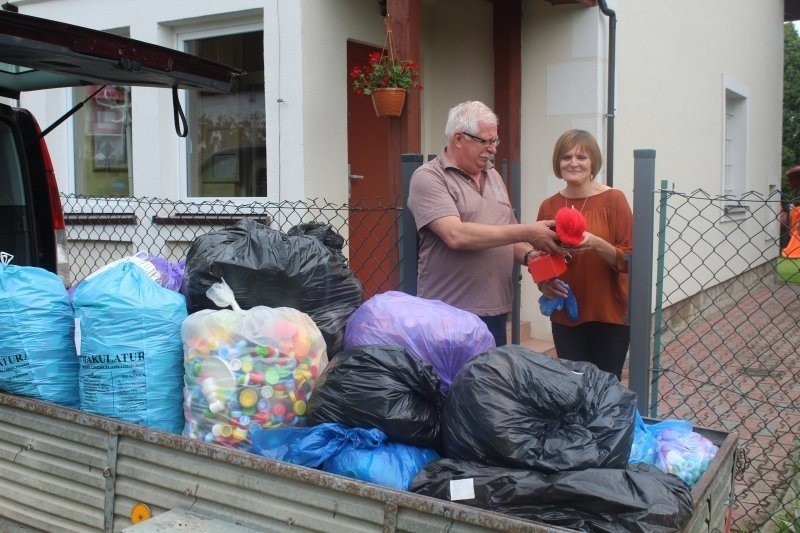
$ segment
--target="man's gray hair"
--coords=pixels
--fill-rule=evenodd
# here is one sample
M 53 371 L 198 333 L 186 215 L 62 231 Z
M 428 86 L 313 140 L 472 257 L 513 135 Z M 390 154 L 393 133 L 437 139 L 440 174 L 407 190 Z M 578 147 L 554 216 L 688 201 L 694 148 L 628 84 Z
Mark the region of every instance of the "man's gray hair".
M 449 112 L 445 130 L 445 134 L 448 140 L 452 139 L 453 135 L 460 132 L 465 132 L 473 134 L 477 134 L 479 127 L 479 123 L 485 123 L 493 126 L 497 126 L 499 122 L 497 115 L 486 105 L 479 101 L 466 101 L 451 108 Z

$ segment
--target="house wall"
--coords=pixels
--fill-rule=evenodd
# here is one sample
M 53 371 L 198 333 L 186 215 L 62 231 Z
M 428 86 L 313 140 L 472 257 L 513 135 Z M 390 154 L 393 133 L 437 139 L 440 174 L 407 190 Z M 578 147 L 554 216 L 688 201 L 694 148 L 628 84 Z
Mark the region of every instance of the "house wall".
M 379 47 L 385 44 L 385 27 L 380 16 L 377 2 L 366 2 L 362 0 L 304 0 L 302 11 L 302 41 L 303 93 L 302 98 L 304 125 L 301 156 L 305 159 L 304 175 L 292 176 L 291 181 L 305 181 L 305 190 L 297 192 L 294 198 L 324 198 L 338 204 L 344 204 L 348 202 L 347 119 L 347 92 L 352 89 L 346 63 L 347 41 L 351 40 Z
M 780 182 L 782 116 L 783 6 L 781 1 L 723 0 L 691 1 L 619 0 L 607 2 L 617 15 L 614 160 L 613 186 L 624 191 L 632 203 L 634 149 L 656 149 L 656 186 L 664 178 L 679 191 L 704 190 L 710 197 L 723 194 L 724 109 L 726 84 L 744 92 L 748 108 L 746 168 L 746 189 L 767 196 Z M 523 221 L 532 220 L 542 199 L 562 188 L 550 168 L 553 142 L 565 129 L 578 127 L 595 134 L 606 158 L 608 39 L 608 18 L 597 9 L 527 0 L 523 5 L 522 175 Z M 728 279 L 750 266 L 774 257 L 777 229 L 770 212 L 763 211 L 761 224 L 775 230 L 751 247 L 729 236 L 739 222 L 735 215 L 726 216 L 720 203 L 709 221 L 692 220 L 692 230 L 722 236 L 714 245 L 718 262 L 698 271 L 695 265 L 682 265 L 693 275 L 689 283 L 679 278 L 666 281 L 665 291 L 672 292 L 677 284 L 690 295 L 704 286 Z M 523 317 L 533 322 L 534 337 L 549 337 L 549 325 L 532 305 L 523 307 Z M 523 282 L 523 303 L 539 298 L 536 289 Z M 605 164 L 598 179 L 606 181 Z M 673 235 L 682 228 L 670 227 Z M 742 235 L 757 233 L 748 228 Z M 667 272 L 677 265 L 666 264 Z
M 449 108 L 468 100 L 481 100 L 489 106 L 493 106 L 493 76 L 494 63 L 492 47 L 492 4 L 483 0 L 423 0 L 421 37 L 423 90 L 422 95 L 422 151 L 426 154 L 437 154 L 447 142 L 444 132 Z
M 770 175 L 780 175 L 781 134 L 782 130 L 783 1 L 721 0 L 660 2 L 655 0 L 620 0 L 618 10 L 617 149 L 619 164 L 617 180 L 622 187 L 632 187 L 632 149 L 652 148 L 657 150 L 657 173 L 659 178 L 674 180 L 678 189 L 702 188 L 710 193 L 722 194 L 723 77 L 728 76 L 747 89 L 750 109 L 747 189 L 766 193 L 765 182 Z
M 605 105 L 606 37 L 604 23 L 598 10 L 575 5 L 553 6 L 546 2 L 528 0 L 523 6 L 522 33 L 522 110 L 521 155 L 522 188 L 521 222 L 535 222 L 540 202 L 563 187 L 561 180 L 555 178 L 551 165 L 553 145 L 560 134 L 571 128 L 585 129 L 595 135 L 602 148 L 606 144 L 603 116 Z M 531 322 L 534 338 L 551 338 L 550 321 L 540 313 L 537 303 L 539 292 L 525 274 L 522 285 L 522 319 Z M 604 181 L 605 171 L 604 167 L 599 178 Z
M 745 191 L 754 191 L 765 197 L 780 184 L 781 158 L 783 63 L 783 1 L 722 0 L 661 2 L 654 0 L 618 0 L 616 155 L 615 185 L 629 192 L 633 187 L 633 149 L 651 148 L 656 150 L 656 181 L 666 180 L 679 191 L 704 190 L 710 197 L 723 194 L 725 86 L 733 87 L 747 96 L 747 151 L 735 155 L 746 158 Z M 665 270 L 674 274 L 683 269 L 687 272 L 686 279 L 680 274 L 666 280 L 665 294 L 675 294 L 678 289 L 687 295 L 730 278 L 777 255 L 778 226 L 773 212 L 763 208 L 738 231 L 743 218 L 724 214 L 722 203 L 713 208 L 703 210 L 703 217 L 690 221 L 691 229 L 709 242 L 698 244 L 697 252 L 702 256 L 705 248 L 713 247 L 714 253 L 702 264 L 688 256 L 679 264 L 665 264 Z M 667 242 L 673 241 L 684 228 L 675 220 L 667 232 Z M 768 228 L 754 241 L 747 240 L 746 235 L 756 235 L 761 228 Z
M 347 202 L 347 118 L 346 99 L 350 84 L 346 74 L 346 41 L 351 40 L 380 47 L 385 43 L 385 28 L 376 2 L 361 0 L 300 0 L 288 2 L 275 0 L 240 0 L 222 3 L 205 0 L 147 0 L 118 4 L 118 9 L 110 11 L 98 0 L 24 0 L 15 2 L 21 12 L 103 30 L 110 30 L 133 38 L 181 49 L 182 40 L 198 33 L 240 24 L 260 25 L 265 31 L 265 96 L 267 120 L 267 155 L 269 190 L 276 192 L 272 199 L 324 198 L 335 203 Z M 422 32 L 422 136 L 424 153 L 437 153 L 445 142 L 443 131 L 449 107 L 468 99 L 479 99 L 492 104 L 493 74 L 491 4 L 482 0 L 423 0 Z M 186 199 L 183 158 L 185 146 L 174 132 L 170 91 L 133 87 L 133 119 L 134 195 Z M 63 192 L 75 192 L 71 155 L 73 150 L 71 122 L 65 123 L 47 137 Z M 22 101 L 44 125 L 53 122 L 69 107 L 70 93 L 66 89 L 23 95 Z

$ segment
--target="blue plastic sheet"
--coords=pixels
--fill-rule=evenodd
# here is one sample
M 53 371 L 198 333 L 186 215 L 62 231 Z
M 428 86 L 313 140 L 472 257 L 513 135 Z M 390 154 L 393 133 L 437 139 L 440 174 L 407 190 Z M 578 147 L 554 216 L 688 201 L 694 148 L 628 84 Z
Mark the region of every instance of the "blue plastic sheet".
M 10 265 L 0 265 L 0 390 L 7 393 L 26 396 L 75 408 L 79 406 L 78 387 L 78 364 L 75 347 L 73 314 L 67 290 L 58 276 L 41 268 Z
M 72 298 L 81 331 L 79 362 L 80 406 L 82 410 L 169 432 L 180 434 L 184 428 L 183 403 L 184 370 L 181 325 L 187 315 L 184 297 L 179 293 L 159 286 L 143 269 L 131 262 L 123 262 L 86 279 L 78 285 Z
M 429 462 L 439 458 L 436 452 L 429 449 L 387 441 L 386 434 L 377 429 L 348 428 L 338 423 L 324 423 L 313 427 L 270 429 L 257 432 L 251 437 L 254 452 L 265 457 L 323 470 L 332 473 L 401 490 L 408 490 L 415 475 Z

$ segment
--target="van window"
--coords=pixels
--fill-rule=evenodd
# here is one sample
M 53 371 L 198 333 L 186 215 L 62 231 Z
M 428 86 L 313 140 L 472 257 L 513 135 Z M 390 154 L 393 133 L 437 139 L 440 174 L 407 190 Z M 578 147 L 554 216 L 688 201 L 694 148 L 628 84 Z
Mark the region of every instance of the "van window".
M 224 95 L 201 91 L 191 91 L 186 93 L 186 117 L 190 125 L 187 145 L 188 193 L 189 197 L 267 197 L 266 136 L 263 30 L 186 41 L 187 52 L 245 70 L 246 74 L 235 81 L 229 94 Z
M 17 144 L 11 128 L 6 123 L 0 123 L 0 205 L 4 206 L 17 205 L 24 205 L 26 202 L 26 195 L 24 194 L 21 164 L 19 157 Z
M 23 167 L 20 158 L 20 149 L 17 138 L 8 124 L 0 122 L 0 220 L 5 221 L 0 227 L 0 250 L 14 255 L 14 264 L 24 265 L 29 264 L 33 261 L 31 245 L 32 233 L 29 223 L 28 201 L 23 174 Z

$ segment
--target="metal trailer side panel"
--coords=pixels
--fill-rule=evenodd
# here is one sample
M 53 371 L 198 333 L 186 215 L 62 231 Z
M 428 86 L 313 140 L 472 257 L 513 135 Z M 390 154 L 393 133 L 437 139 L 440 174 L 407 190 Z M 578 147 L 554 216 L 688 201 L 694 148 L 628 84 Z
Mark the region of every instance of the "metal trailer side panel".
M 394 490 L 218 446 L 39 401 L 0 393 L 0 488 L 6 496 L 0 500 L 0 516 L 46 531 L 121 531 L 131 525 L 130 514 L 135 502 L 146 503 L 156 516 L 176 507 L 260 531 L 440 531 L 467 532 L 491 530 L 500 531 L 564 532 L 569 530 L 401 491 Z M 719 446 L 719 452 L 692 491 L 695 512 L 683 532 L 724 531 L 731 500 L 738 435 L 702 428 L 694 429 Z
M 38 415 L 6 405 L 0 405 L 0 448 L 3 452 L 0 458 L 0 486 L 5 496 L 0 502 L 0 513 L 9 518 L 44 530 L 79 531 L 103 528 L 104 495 L 107 483 L 105 477 L 107 433 L 56 419 Z
M 313 485 L 253 471 L 245 467 L 209 460 L 198 460 L 197 456 L 130 439 L 120 439 L 118 458 L 116 496 L 155 505 L 168 509 L 177 507 L 220 519 L 249 528 L 275 530 L 290 527 L 312 531 L 330 531 L 336 529 L 352 531 L 373 531 L 383 525 L 384 511 L 381 503 L 349 495 L 328 491 Z M 115 518 L 118 523 L 131 511 L 123 508 Z
M 131 525 L 130 514 L 135 502 L 146 503 L 156 515 L 173 508 L 183 508 L 217 519 L 263 531 L 400 531 L 414 532 L 453 531 L 565 532 L 570 530 L 362 482 L 245 453 L 39 401 L 0 393 L 0 446 L 6 447 L 0 472 L 0 486 L 20 497 L 0 499 L 0 516 L 46 531 L 120 531 Z
M 719 532 L 726 531 L 726 525 L 733 500 L 735 460 L 738 443 L 738 436 L 736 432 L 727 433 L 711 429 L 696 427 L 694 431 L 704 436 L 720 448 L 704 474 L 691 490 L 694 504 L 694 510 L 691 520 L 681 531 L 682 533 Z

